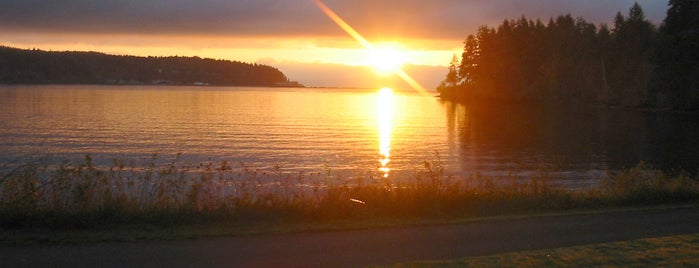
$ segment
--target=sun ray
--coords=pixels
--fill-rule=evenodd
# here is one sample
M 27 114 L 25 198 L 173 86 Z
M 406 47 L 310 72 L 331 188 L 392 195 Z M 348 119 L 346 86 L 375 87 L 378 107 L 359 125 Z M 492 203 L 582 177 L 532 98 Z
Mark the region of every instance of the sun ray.
M 322 11 L 334 22 L 342 29 L 364 47 L 370 50 L 374 50 L 374 45 L 365 38 L 350 25 L 346 22 L 337 14 L 320 0 L 313 0 L 318 8 Z M 424 95 L 431 95 L 423 86 L 404 71 L 400 66 L 396 66 L 392 72 L 399 76 L 402 79 L 411 87 L 415 90 Z
M 397 75 L 407 83 L 411 87 L 416 90 L 420 93 L 424 95 L 431 95 L 423 86 L 409 75 L 401 68 L 399 68 L 396 72 Z
M 373 45 L 347 23 L 338 15 L 331 9 L 320 0 L 314 0 L 315 4 L 334 22 L 347 33 L 357 41 L 364 47 L 369 49 L 373 48 Z

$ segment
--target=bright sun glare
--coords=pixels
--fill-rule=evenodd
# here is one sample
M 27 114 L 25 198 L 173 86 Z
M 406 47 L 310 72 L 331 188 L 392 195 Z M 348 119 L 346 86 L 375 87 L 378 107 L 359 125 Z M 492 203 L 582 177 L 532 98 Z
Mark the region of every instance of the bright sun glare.
M 401 49 L 397 47 L 383 46 L 369 48 L 368 51 L 369 57 L 367 61 L 367 65 L 371 66 L 378 73 L 382 75 L 391 75 L 396 73 L 400 71 L 402 67 L 405 63 L 405 57 L 404 53 Z
M 372 64 L 379 73 L 382 70 L 390 70 L 389 72 L 396 75 L 401 78 L 414 89 L 425 95 L 429 95 L 426 89 L 400 68 L 405 58 L 403 53 L 399 53 L 403 50 L 395 49 L 390 49 L 387 51 L 395 51 L 388 53 L 379 53 L 382 52 L 355 30 L 326 5 L 320 0 L 313 0 L 319 9 L 325 13 L 329 18 L 359 43 L 371 52 L 368 54 L 373 54 L 377 55 L 375 60 L 372 61 L 377 63 L 376 64 Z M 384 56 L 386 55 L 394 55 L 392 56 Z

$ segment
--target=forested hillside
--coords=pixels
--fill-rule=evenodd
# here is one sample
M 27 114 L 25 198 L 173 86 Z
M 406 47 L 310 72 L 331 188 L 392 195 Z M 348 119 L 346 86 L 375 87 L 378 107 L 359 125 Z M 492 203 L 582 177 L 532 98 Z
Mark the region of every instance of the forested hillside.
M 142 84 L 205 85 L 246 86 L 301 86 L 297 83 L 292 82 L 279 70 L 271 66 L 222 60 L 204 59 L 197 57 L 152 57 L 118 56 L 94 52 L 54 52 L 38 50 L 26 50 L 0 46 L 0 83 L 9 84 Z
M 670 108 L 685 110 L 699 110 L 699 1 L 689 0 L 671 0 L 667 17 L 659 28 L 647 20 L 640 5 L 634 4 L 625 16 L 618 12 L 611 27 L 604 25 L 597 26 L 584 20 L 567 15 L 552 18 L 546 23 L 539 20 L 530 20 L 524 17 L 517 20 L 506 20 L 496 28 L 482 26 L 477 33 L 467 37 L 464 43 L 464 49 L 460 59 L 455 55 L 451 62 L 447 76 L 438 89 L 443 98 L 457 100 L 502 100 L 522 102 L 558 103 L 565 102 L 601 103 L 614 106 Z

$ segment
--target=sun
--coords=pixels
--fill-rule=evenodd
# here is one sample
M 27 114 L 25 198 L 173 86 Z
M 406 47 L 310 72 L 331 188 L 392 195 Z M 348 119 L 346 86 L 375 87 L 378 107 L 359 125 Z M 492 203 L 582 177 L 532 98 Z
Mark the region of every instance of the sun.
M 406 62 L 406 53 L 396 45 L 379 45 L 367 49 L 368 52 L 367 65 L 372 67 L 379 75 L 390 75 L 398 73 Z
M 334 22 L 349 35 L 365 48 L 369 51 L 369 55 L 368 65 L 373 66 L 377 73 L 381 73 L 382 72 L 387 74 L 396 75 L 405 81 L 411 87 L 422 94 L 427 95 L 431 94 L 419 83 L 404 71 L 401 68 L 404 63 L 406 63 L 406 57 L 407 53 L 400 49 L 383 46 L 376 46 L 371 43 L 360 34 L 331 9 L 320 0 L 314 0 L 314 2 L 318 8 L 322 11 Z

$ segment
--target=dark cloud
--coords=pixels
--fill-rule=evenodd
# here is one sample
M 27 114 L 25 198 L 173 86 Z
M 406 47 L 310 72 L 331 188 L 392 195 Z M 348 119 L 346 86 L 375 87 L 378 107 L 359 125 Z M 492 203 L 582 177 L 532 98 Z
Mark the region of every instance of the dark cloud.
M 324 18 L 324 14 L 318 12 L 312 2 L 304 1 L 262 0 L 239 0 L 235 1 L 215 0 L 186 1 L 180 0 L 103 0 L 99 1 L 89 0 L 57 0 L 53 1 L 37 0 L 0 0 L 0 27 L 38 31 L 87 32 L 150 33 L 156 34 L 183 33 L 256 35 L 297 34 L 307 31 L 313 33 L 323 29 L 316 26 Z
M 274 36 L 280 35 L 289 36 L 345 35 L 316 8 L 312 0 L 144 0 L 0 0 L 0 30 L 9 31 L 97 33 L 176 34 L 195 34 L 253 36 L 257 35 Z M 327 0 L 326 3 L 362 33 L 373 38 L 411 37 L 420 38 L 461 38 L 481 25 L 494 25 L 506 18 L 515 18 L 525 15 L 530 18 L 541 18 L 545 20 L 552 16 L 569 13 L 597 23 L 611 21 L 617 11 L 626 12 L 633 2 L 625 0 L 614 1 L 602 0 L 539 0 L 525 1 L 503 0 L 386 0 L 382 1 L 368 0 Z M 639 0 L 649 18 L 658 24 L 664 18 L 667 2 L 658 0 Z

